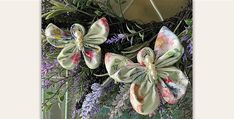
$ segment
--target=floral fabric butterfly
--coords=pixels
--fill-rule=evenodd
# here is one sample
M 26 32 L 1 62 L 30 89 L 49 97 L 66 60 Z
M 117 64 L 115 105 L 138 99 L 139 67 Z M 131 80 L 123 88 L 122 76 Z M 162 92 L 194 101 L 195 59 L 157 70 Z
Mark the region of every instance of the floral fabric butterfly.
M 55 47 L 59 48 L 63 48 L 57 58 L 59 63 L 64 68 L 69 70 L 74 68 L 74 67 L 78 65 L 81 59 L 81 53 L 83 56 L 86 64 L 90 69 L 94 69 L 98 67 L 100 65 L 101 59 L 101 49 L 99 45 L 105 42 L 107 38 L 109 31 L 109 26 L 107 21 L 106 18 L 101 18 L 92 24 L 87 34 L 85 36 L 85 30 L 83 26 L 77 23 L 72 25 L 70 29 L 70 33 L 66 32 L 62 30 L 56 26 L 54 24 L 50 23 L 45 30 L 45 34 L 48 42 Z
M 158 108 L 160 101 L 159 94 L 168 104 L 174 104 L 185 94 L 188 83 L 188 79 L 183 73 L 182 71 L 172 66 L 175 63 L 180 59 L 184 49 L 183 48 L 179 40 L 176 35 L 167 28 L 166 27 L 162 27 L 157 36 L 154 51 L 150 48 L 146 47 L 140 50 L 137 55 L 137 59 L 138 63 L 135 63 L 123 56 L 117 54 L 111 53 L 107 53 L 105 56 L 105 60 L 106 68 L 110 77 L 114 79 L 115 81 L 120 82 L 127 83 L 131 83 L 130 92 L 130 101 L 134 109 L 140 114 L 145 115 L 153 113 L 154 110 Z

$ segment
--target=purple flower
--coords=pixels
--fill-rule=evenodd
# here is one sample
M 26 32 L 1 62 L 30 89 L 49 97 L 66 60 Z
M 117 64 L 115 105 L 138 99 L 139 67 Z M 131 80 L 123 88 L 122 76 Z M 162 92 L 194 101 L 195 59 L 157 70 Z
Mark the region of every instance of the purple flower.
M 44 58 L 42 58 L 41 67 L 41 75 L 44 76 L 50 71 L 57 66 L 58 66 L 58 61 L 56 60 L 53 62 L 51 62 Z
M 189 34 L 185 34 L 185 35 L 181 37 L 181 41 L 184 42 L 189 42 L 189 41 L 191 37 Z
M 52 84 L 50 80 L 44 80 L 43 85 L 42 87 L 46 89 L 48 89 L 51 85 Z
M 187 47 L 188 52 L 191 56 L 193 53 L 193 46 L 191 42 Z
M 41 73 L 42 75 L 46 75 L 49 71 L 49 70 L 53 68 L 55 66 L 52 64 L 47 62 L 43 62 L 41 68 Z
M 100 104 L 99 100 L 102 94 L 103 90 L 103 89 L 100 84 L 96 83 L 95 83 L 91 85 L 92 92 L 88 94 L 87 94 L 85 99 L 82 105 L 82 109 L 81 113 L 82 119 L 89 119 L 93 117 L 93 115 L 95 115 L 99 110 L 100 112 L 99 102 Z
M 54 53 L 55 49 L 55 47 L 54 46 L 50 46 L 50 53 Z
M 119 42 L 121 39 L 121 41 L 127 37 L 123 34 L 117 34 L 113 36 L 105 42 L 108 44 L 111 44 Z
M 191 59 L 192 54 L 193 56 L 193 51 L 192 36 L 191 35 L 187 33 L 186 35 L 185 33 L 185 35 L 181 37 L 181 40 L 184 46 L 185 50 L 185 51 L 182 56 L 182 61 L 185 62 L 189 59 Z
M 183 53 L 182 57 L 182 61 L 185 62 L 186 62 L 187 58 L 187 57 L 186 53 Z

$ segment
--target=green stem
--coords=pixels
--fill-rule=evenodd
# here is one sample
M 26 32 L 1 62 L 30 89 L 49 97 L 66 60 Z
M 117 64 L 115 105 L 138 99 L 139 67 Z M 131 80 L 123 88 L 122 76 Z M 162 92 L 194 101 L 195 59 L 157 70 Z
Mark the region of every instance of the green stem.
M 64 70 L 62 68 L 59 72 L 55 73 L 54 74 L 47 78 L 45 79 L 49 80 L 53 77 L 59 74 Z
M 102 74 L 95 74 L 94 72 L 94 76 L 98 77 L 102 77 L 110 75 L 108 73 Z
M 90 14 L 84 11 L 77 9 L 78 8 L 72 5 L 68 4 L 65 6 L 65 10 L 66 8 L 68 12 L 73 12 L 77 11 L 84 14 L 92 17 L 96 15 L 94 15 Z
M 182 22 L 182 20 L 181 20 L 174 30 L 173 32 L 175 33 L 177 29 L 178 29 Z
M 91 16 L 89 17 L 94 17 L 95 15 L 90 14 L 81 10 L 77 9 L 75 10 L 86 15 Z
M 41 92 L 42 96 L 41 94 L 42 99 L 41 100 L 43 101 L 42 104 L 45 102 L 44 97 L 45 97 L 45 93 L 43 88 L 41 88 Z M 46 113 L 46 111 L 44 109 L 41 113 L 42 115 L 42 119 L 45 119 Z
M 143 29 L 135 33 L 133 33 L 126 36 L 128 37 L 133 36 L 138 34 L 142 32 L 152 31 L 154 29 L 149 29 L 151 28 L 147 29 Z
M 43 104 L 46 104 L 58 94 L 60 90 L 63 86 L 65 83 L 62 83 L 58 88 L 56 92 L 50 97 L 45 99 L 47 101 Z
M 112 82 L 113 79 L 110 77 L 108 77 L 102 84 L 102 85 L 100 86 L 105 87 Z
M 65 106 L 64 111 L 65 109 L 64 113 L 65 111 L 64 117 L 65 115 L 64 119 L 67 119 L 68 115 L 67 117 L 68 113 L 67 115 L 68 111 L 67 113 L 68 109 L 68 106 L 67 108 L 68 104 L 68 91 L 66 91 L 65 96 Z M 69 73 L 67 69 L 66 72 L 66 76 L 67 78 L 69 74 L 67 73 Z M 68 80 L 66 83 L 66 88 L 68 88 Z

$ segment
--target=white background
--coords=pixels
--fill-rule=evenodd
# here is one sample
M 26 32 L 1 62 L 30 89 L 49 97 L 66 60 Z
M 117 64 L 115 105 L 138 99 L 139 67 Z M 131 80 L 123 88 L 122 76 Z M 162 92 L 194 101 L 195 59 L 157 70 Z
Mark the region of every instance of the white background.
M 0 80 L 0 119 L 40 119 L 40 37 L 40 0 L 0 0 Z M 233 89 L 234 79 L 233 72 L 234 74 L 234 44 L 234 1 L 230 0 L 194 0 L 194 80 L 194 98 L 194 119 L 233 119 L 234 95 Z

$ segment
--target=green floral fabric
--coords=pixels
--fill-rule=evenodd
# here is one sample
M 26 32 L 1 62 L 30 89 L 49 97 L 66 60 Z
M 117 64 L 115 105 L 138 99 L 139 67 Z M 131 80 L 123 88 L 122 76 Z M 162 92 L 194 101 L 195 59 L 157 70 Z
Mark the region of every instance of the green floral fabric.
M 94 69 L 98 67 L 100 65 L 101 59 L 101 49 L 99 45 L 105 42 L 107 38 L 109 31 L 109 26 L 107 21 L 106 18 L 101 18 L 92 24 L 86 35 L 85 34 L 85 30 L 83 26 L 77 23 L 72 25 L 70 29 L 70 33 L 66 32 L 62 30 L 56 26 L 54 24 L 50 23 L 45 30 L 45 33 L 47 41 L 52 45 L 58 48 L 63 48 L 57 58 L 60 65 L 64 68 L 69 70 L 72 69 L 80 63 L 78 62 L 80 62 L 82 55 L 84 59 L 86 64 L 90 69 Z
M 183 48 L 177 36 L 166 27 L 162 27 L 158 34 L 155 44 L 154 50 L 148 47 L 146 47 L 140 50 L 137 55 L 137 59 L 138 63 L 135 63 L 123 56 L 117 54 L 111 53 L 106 53 L 105 58 L 105 62 L 106 68 L 110 77 L 114 79 L 116 82 L 131 83 L 130 92 L 130 101 L 132 105 L 136 112 L 140 114 L 145 115 L 153 113 L 153 111 L 157 109 L 160 103 L 160 98 L 164 99 L 167 103 L 174 104 L 185 94 L 188 83 L 188 79 L 183 73 L 182 71 L 172 66 L 175 63 L 180 59 L 183 53 Z

